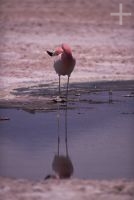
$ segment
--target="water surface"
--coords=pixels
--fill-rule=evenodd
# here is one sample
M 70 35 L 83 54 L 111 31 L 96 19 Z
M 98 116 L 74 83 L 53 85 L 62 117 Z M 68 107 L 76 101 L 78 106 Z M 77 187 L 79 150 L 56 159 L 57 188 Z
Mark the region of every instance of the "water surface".
M 133 143 L 134 139 L 134 109 L 134 103 L 133 98 L 127 97 L 128 93 L 127 91 L 113 91 L 112 102 L 109 102 L 109 97 L 107 91 L 86 94 L 86 93 L 76 97 L 75 102 L 69 102 L 67 112 L 63 105 L 57 103 L 57 109 L 46 112 L 36 112 L 33 114 L 20 109 L 0 109 L 0 116 L 5 116 L 11 119 L 9 120 L 0 122 L 0 175 L 19 178 L 42 179 L 48 174 L 52 174 L 52 164 L 54 157 L 58 150 L 58 134 L 60 137 L 60 154 L 65 155 L 66 152 L 65 134 L 67 130 L 68 143 L 68 152 L 74 168 L 74 172 L 73 177 L 88 179 L 104 179 L 127 178 L 134 178 L 134 159 L 133 155 L 134 149 Z

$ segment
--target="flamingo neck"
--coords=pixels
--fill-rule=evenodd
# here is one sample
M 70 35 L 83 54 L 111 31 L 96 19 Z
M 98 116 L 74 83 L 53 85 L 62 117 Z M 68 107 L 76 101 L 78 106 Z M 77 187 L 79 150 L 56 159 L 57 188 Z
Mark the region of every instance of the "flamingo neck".
M 72 53 L 70 52 L 65 52 L 65 50 L 62 54 L 62 58 L 65 59 L 72 59 Z
M 70 46 L 66 44 L 62 44 L 63 53 L 64 53 L 68 56 L 72 56 L 72 52 L 70 47 L 68 47 Z

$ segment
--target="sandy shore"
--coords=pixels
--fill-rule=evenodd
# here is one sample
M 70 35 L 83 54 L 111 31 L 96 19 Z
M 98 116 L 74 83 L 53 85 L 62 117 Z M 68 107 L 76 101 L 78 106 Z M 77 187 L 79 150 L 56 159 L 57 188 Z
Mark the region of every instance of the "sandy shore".
M 24 199 L 27 200 L 53 200 L 51 199 L 60 200 L 74 200 L 72 199 L 81 200 L 97 200 L 95 199 L 104 200 L 133 200 L 134 198 L 134 183 L 133 181 L 121 180 L 103 181 L 91 180 L 80 180 L 76 179 L 72 180 L 53 180 L 34 182 L 34 181 L 10 179 L 8 178 L 2 178 L 1 176 L 0 181 L 0 198 L 6 200 L 20 200 Z

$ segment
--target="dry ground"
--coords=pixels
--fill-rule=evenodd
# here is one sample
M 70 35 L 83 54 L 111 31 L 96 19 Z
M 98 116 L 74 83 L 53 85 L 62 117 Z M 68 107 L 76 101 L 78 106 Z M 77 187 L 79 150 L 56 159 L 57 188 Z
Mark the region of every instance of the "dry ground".
M 15 96 L 10 95 L 10 91 L 14 88 L 21 86 L 26 86 L 43 83 L 44 84 L 58 81 L 57 80 L 57 76 L 52 68 L 53 60 L 44 52 L 48 49 L 52 49 L 63 42 L 69 43 L 72 47 L 75 58 L 76 56 L 77 64 L 75 70 L 71 78 L 72 82 L 104 80 L 130 80 L 134 79 L 134 24 L 133 15 L 128 17 L 124 17 L 122 26 L 119 25 L 118 17 L 109 16 L 111 12 L 118 12 L 120 0 L 111 0 L 113 1 L 101 0 L 90 1 L 84 0 L 56 0 L 52 1 L 44 0 L 26 0 L 22 1 L 16 0 L 1 0 L 0 3 L 0 45 L 0 74 L 1 80 L 0 89 L 0 99 L 15 98 Z M 133 13 L 134 9 L 134 0 L 122 0 L 124 12 L 129 12 Z

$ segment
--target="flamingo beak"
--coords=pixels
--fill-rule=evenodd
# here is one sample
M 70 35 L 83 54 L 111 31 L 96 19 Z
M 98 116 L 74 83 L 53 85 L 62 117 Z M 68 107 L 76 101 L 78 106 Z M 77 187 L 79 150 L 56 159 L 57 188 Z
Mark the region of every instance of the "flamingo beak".
M 54 52 L 46 51 L 47 52 L 49 56 L 54 56 Z

